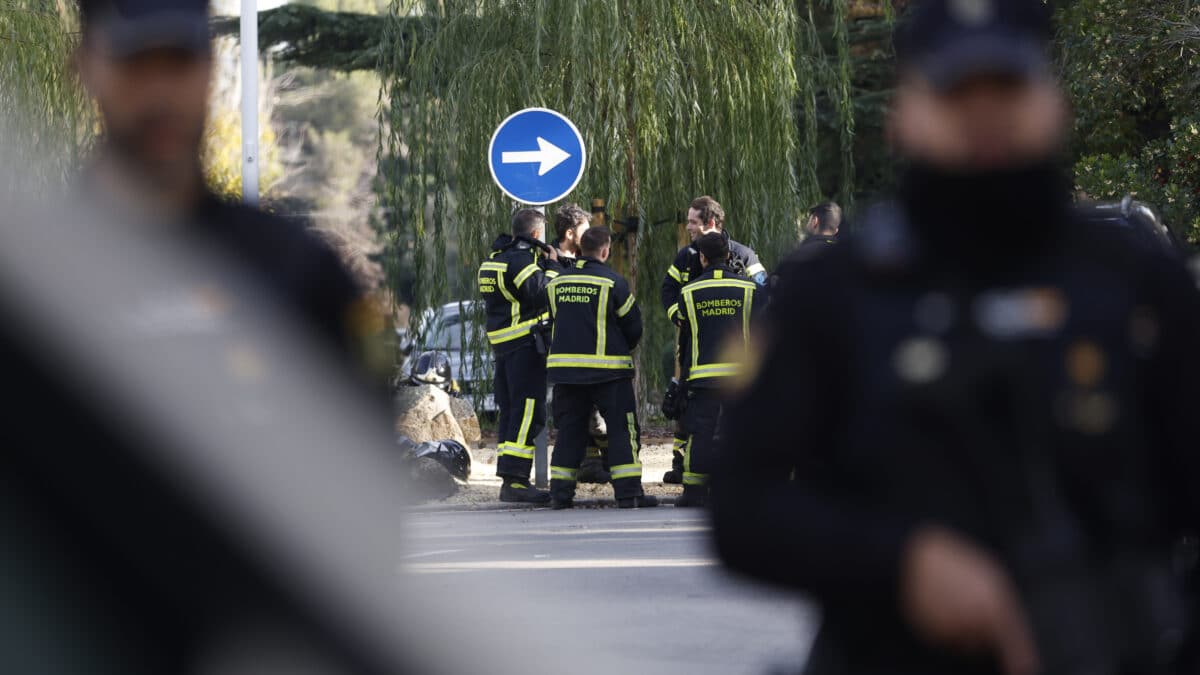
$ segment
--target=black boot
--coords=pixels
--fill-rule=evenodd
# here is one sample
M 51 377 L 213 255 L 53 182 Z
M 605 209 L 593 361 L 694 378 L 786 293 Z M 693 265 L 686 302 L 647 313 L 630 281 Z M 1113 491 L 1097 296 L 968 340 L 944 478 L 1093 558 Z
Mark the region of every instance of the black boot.
M 571 509 L 574 508 L 574 500 L 576 485 L 576 481 L 565 480 L 561 479 L 552 479 L 550 486 L 550 498 L 551 508 L 555 510 Z
M 509 478 L 504 478 L 499 497 L 501 502 L 516 503 L 545 504 L 551 501 L 549 492 L 535 489 L 528 481 L 516 480 Z
M 676 499 L 674 503 L 674 507 L 707 507 L 709 496 L 709 491 L 707 486 L 693 485 L 685 485 L 681 496 Z
M 668 484 L 682 484 L 683 480 L 683 472 L 684 456 L 682 452 L 674 449 L 672 461 L 672 469 L 664 474 L 662 482 Z
M 581 483 L 598 484 L 608 484 L 611 480 L 611 473 L 605 469 L 603 459 L 599 453 L 593 454 L 589 452 L 588 456 L 583 461 L 577 475 L 577 482 Z
M 657 497 L 650 495 L 641 495 L 636 497 L 620 498 L 616 500 L 618 507 L 622 509 L 655 507 L 659 505 Z

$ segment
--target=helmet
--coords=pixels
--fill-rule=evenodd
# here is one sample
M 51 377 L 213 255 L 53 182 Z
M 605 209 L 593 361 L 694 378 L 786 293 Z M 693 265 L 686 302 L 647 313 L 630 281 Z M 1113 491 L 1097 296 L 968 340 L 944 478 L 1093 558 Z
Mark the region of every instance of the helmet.
M 450 359 L 445 353 L 433 351 L 425 351 L 418 356 L 410 372 L 409 382 L 413 385 L 429 384 L 450 392 L 454 387 Z

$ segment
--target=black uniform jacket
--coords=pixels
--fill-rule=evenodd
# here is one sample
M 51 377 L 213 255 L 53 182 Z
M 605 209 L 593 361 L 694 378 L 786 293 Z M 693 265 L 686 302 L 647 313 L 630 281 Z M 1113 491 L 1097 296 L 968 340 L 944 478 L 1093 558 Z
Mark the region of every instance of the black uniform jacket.
M 546 286 L 560 268 L 557 262 L 544 258 L 539 250 L 528 242 L 515 239 L 509 235 L 501 235 L 492 246 L 493 250 L 488 260 L 482 263 L 477 274 L 480 293 L 486 303 L 486 328 L 488 340 L 497 354 L 506 354 L 533 341 L 532 332 L 540 322 L 548 318 Z
M 699 253 L 690 245 L 679 250 L 672 264 L 668 269 L 662 283 L 660 296 L 663 308 L 668 312 L 668 317 L 674 321 L 678 316 L 672 313 L 672 307 L 679 308 L 679 295 L 683 285 L 703 273 Z M 730 254 L 730 269 L 765 285 L 765 268 L 761 263 L 757 255 L 751 248 L 731 239 L 728 234 L 721 231 L 728 243 Z
M 548 380 L 553 383 L 589 384 L 632 377 L 634 370 L 632 354 L 641 337 L 643 328 L 640 310 L 626 280 L 606 265 L 592 258 L 582 257 L 571 267 L 566 269 L 548 285 L 553 325 L 552 343 L 547 361 Z
M 687 373 L 689 387 L 705 388 L 718 387 L 726 378 L 738 376 L 742 369 L 744 352 L 749 343 L 751 320 L 765 304 L 765 291 L 747 277 L 734 273 L 725 265 L 711 267 L 682 288 L 679 312 L 689 337 L 688 348 L 680 354 L 682 370 Z M 731 350 L 731 345 L 739 345 L 741 349 Z
M 362 336 L 357 334 L 356 317 L 362 308 L 363 291 L 346 270 L 334 251 L 311 231 L 298 224 L 241 204 L 226 202 L 210 194 L 204 197 L 195 212 L 193 223 L 198 233 L 213 240 L 276 295 L 282 303 L 293 311 L 320 336 L 340 350 L 354 351 Z
M 1019 583 L 1038 580 L 1020 561 L 1019 542 L 1037 541 L 1048 501 L 1066 504 L 1089 554 L 1102 557 L 1135 550 L 1159 556 L 1179 534 L 1200 529 L 1200 294 L 1180 263 L 1129 242 L 1115 229 L 1094 228 L 1072 217 L 1037 240 L 1014 241 L 1012 260 L 981 250 L 975 258 L 956 256 L 915 233 L 896 209 L 880 209 L 848 240 L 786 270 L 762 323 L 764 343 L 750 387 L 726 409 L 724 464 L 714 477 L 715 537 L 722 558 L 735 570 L 808 593 L 822 604 L 823 624 L 813 652 L 817 673 L 962 674 L 999 672 L 991 661 L 972 662 L 932 648 L 912 633 L 899 614 L 898 587 L 906 541 L 925 522 L 950 527 L 996 555 Z M 1057 487 L 1053 495 L 1030 476 L 1049 477 Z M 1050 536 L 1051 543 L 1070 542 L 1067 536 Z

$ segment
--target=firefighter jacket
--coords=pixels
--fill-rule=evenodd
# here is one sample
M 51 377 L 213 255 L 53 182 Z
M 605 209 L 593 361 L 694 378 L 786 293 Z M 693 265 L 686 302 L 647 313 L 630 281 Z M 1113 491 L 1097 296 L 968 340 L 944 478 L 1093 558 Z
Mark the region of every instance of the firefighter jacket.
M 548 319 L 547 284 L 558 274 L 560 267 L 557 262 L 544 258 L 540 250 L 527 241 L 502 234 L 493 245 L 493 250 L 488 260 L 481 264 L 477 275 L 480 293 L 486 303 L 486 332 L 488 340 L 497 354 L 506 354 L 533 341 L 532 333 L 540 324 Z
M 680 249 L 664 277 L 661 288 L 661 300 L 663 308 L 668 312 L 668 318 L 677 323 L 683 318 L 678 314 L 672 312 L 672 306 L 681 310 L 680 293 L 683 286 L 703 273 L 698 251 L 691 246 Z M 728 243 L 730 254 L 728 269 L 735 273 L 745 276 L 760 285 L 765 285 L 767 280 L 766 269 L 761 263 L 756 253 L 749 247 L 731 239 L 727 233 L 721 231 Z
M 549 283 L 549 298 L 553 324 L 551 345 L 547 363 L 548 380 L 552 383 L 575 384 L 590 384 L 632 377 L 634 370 L 632 352 L 640 340 L 643 328 L 640 310 L 626 280 L 602 262 L 581 256 L 573 266 L 566 269 Z
M 740 372 L 745 350 L 748 346 L 751 320 L 765 304 L 765 291 L 755 282 L 730 270 L 726 265 L 716 265 L 711 267 L 682 288 L 677 312 L 682 318 L 684 331 L 688 336 L 688 347 L 681 351 L 680 359 L 689 387 L 698 388 L 718 387 L 727 378 L 737 376 Z

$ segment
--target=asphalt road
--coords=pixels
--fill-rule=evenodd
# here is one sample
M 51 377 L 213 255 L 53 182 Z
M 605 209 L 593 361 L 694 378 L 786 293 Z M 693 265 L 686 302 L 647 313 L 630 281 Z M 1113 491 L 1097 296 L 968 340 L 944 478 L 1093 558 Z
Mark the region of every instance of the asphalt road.
M 621 668 L 629 672 L 665 673 L 760 674 L 767 672 L 796 672 L 807 650 L 816 622 L 814 611 L 796 597 L 741 582 L 722 571 L 707 544 L 708 526 L 701 512 L 663 507 L 631 511 L 604 509 L 423 513 L 412 515 L 408 524 L 408 543 L 400 567 L 415 577 L 424 591 L 462 593 L 487 603 L 490 589 L 502 588 L 522 598 L 508 613 L 519 637 L 513 647 L 519 651 L 522 641 L 539 649 L 574 650 L 580 664 L 604 664 L 603 668 L 580 668 L 589 672 Z

